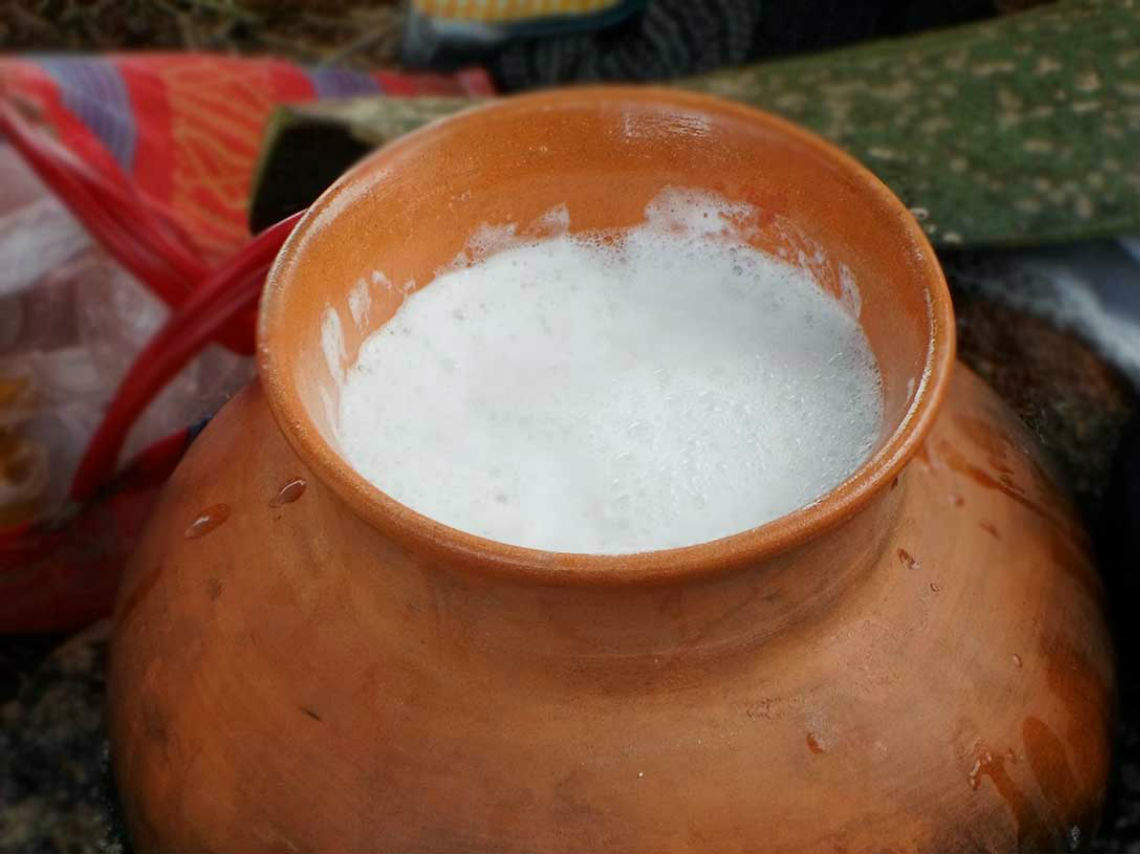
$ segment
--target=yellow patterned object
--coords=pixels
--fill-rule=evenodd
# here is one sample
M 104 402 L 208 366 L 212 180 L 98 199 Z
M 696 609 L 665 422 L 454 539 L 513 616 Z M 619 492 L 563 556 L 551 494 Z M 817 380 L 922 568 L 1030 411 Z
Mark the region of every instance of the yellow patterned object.
M 503 24 L 544 18 L 589 16 L 614 10 L 625 4 L 626 0 L 413 0 L 412 6 L 417 13 L 434 18 L 458 21 L 481 22 Z

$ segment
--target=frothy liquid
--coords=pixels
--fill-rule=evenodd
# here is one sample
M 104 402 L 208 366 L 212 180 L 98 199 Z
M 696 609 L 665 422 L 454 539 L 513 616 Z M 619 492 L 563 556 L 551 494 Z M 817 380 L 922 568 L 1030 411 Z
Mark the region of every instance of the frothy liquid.
M 564 235 L 506 248 L 470 266 L 446 272 L 408 298 L 393 318 L 366 340 L 341 389 L 338 436 L 342 453 L 358 471 L 393 498 L 445 524 L 502 542 L 548 550 L 593 553 L 627 553 L 696 544 L 752 528 L 814 501 L 846 478 L 867 457 L 879 434 L 882 408 L 879 374 L 865 336 L 852 314 L 803 270 L 747 246 L 727 229 L 727 208 L 700 196 L 675 194 L 650 206 L 645 225 L 603 238 Z

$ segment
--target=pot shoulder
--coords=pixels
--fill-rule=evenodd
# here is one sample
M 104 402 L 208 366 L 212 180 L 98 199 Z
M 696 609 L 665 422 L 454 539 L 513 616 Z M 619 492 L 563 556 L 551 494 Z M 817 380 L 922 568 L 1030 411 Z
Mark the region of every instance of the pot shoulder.
M 165 490 L 120 590 L 111 660 L 111 723 L 116 773 L 132 834 L 139 849 L 542 850 L 660 849 L 669 850 L 980 850 L 1053 849 L 1091 831 L 1107 779 L 1114 675 L 1100 589 L 1084 533 L 1024 428 L 981 381 L 960 365 L 935 428 L 894 488 L 903 490 L 894 526 L 866 577 L 806 625 L 697 663 L 690 659 L 703 627 L 685 624 L 685 594 L 661 590 L 661 609 L 679 615 L 675 653 L 632 660 L 619 653 L 567 664 L 543 659 L 538 639 L 531 656 L 497 656 L 487 627 L 456 619 L 459 602 L 507 600 L 497 582 L 435 565 L 376 535 L 306 469 L 280 434 L 256 384 L 232 401 L 198 438 Z M 307 486 L 281 497 L 282 487 L 298 478 Z M 559 627 L 589 635 L 589 624 Z M 539 608 L 561 593 L 535 598 Z

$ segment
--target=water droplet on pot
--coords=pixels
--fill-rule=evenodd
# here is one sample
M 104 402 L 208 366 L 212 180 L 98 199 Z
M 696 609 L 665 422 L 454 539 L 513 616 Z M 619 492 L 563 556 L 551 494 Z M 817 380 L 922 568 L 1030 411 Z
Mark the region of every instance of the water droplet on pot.
M 993 755 L 988 751 L 980 757 L 976 759 L 968 775 L 968 782 L 971 788 L 975 790 L 979 788 L 981 775 L 988 772 L 993 763 Z
M 1012 658 L 1013 662 L 1016 667 L 1021 668 L 1023 664 L 1022 659 L 1017 653 L 1013 653 Z
M 303 478 L 294 478 L 283 485 L 275 497 L 269 503 L 271 507 L 277 507 L 294 502 L 299 499 L 305 490 L 307 483 Z
M 230 509 L 229 505 L 222 503 L 213 505 L 201 511 L 185 530 L 184 534 L 185 538 L 196 538 L 206 535 L 224 523 L 230 515 Z

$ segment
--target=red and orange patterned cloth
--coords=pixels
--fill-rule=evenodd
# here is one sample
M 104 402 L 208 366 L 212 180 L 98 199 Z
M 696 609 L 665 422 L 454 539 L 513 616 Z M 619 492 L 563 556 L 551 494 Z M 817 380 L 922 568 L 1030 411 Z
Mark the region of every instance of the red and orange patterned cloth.
M 87 57 L 56 56 L 0 58 L 0 92 L 27 105 L 72 149 L 97 168 L 114 161 L 150 199 L 165 207 L 198 244 L 207 261 L 221 260 L 249 237 L 246 216 L 250 185 L 266 120 L 277 105 L 323 98 L 373 94 L 402 96 L 494 93 L 489 77 L 479 68 L 450 75 L 377 71 L 366 73 L 323 67 L 305 68 L 286 61 L 189 53 L 146 53 Z

